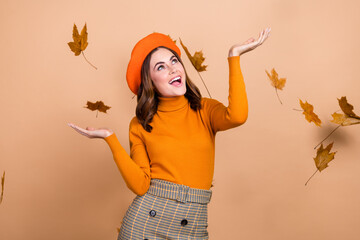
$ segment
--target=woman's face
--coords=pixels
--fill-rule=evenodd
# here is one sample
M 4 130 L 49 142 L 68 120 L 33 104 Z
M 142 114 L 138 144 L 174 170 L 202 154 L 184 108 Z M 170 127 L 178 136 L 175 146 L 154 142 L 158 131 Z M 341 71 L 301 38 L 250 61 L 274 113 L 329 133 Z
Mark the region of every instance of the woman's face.
M 160 48 L 153 53 L 150 60 L 150 76 L 153 82 L 161 97 L 172 97 L 184 95 L 186 91 L 186 76 L 185 71 L 183 66 L 173 53 L 167 49 L 163 48 Z

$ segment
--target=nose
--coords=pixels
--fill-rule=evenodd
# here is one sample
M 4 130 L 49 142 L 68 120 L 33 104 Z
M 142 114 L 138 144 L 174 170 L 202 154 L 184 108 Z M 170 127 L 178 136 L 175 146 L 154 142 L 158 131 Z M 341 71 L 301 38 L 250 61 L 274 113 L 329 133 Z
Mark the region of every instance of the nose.
M 173 74 L 177 71 L 176 67 L 175 67 L 171 65 L 169 67 L 169 74 Z

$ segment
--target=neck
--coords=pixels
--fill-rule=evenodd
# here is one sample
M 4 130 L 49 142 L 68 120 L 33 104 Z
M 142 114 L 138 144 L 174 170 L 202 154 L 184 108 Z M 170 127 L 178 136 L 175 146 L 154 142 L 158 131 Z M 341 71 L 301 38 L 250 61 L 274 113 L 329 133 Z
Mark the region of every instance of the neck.
M 183 95 L 179 96 L 173 97 L 168 98 L 166 97 L 157 97 L 159 98 L 158 111 L 168 112 L 169 111 L 175 111 L 180 109 L 187 105 L 188 105 L 188 101 L 186 97 Z

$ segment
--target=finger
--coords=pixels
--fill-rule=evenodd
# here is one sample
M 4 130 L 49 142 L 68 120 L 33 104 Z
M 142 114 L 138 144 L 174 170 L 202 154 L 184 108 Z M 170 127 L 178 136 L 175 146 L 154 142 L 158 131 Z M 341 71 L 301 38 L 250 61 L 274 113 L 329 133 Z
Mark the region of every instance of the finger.
M 75 125 L 70 126 L 76 131 L 81 134 L 85 136 L 90 137 L 89 132 L 86 130 L 82 128 Z

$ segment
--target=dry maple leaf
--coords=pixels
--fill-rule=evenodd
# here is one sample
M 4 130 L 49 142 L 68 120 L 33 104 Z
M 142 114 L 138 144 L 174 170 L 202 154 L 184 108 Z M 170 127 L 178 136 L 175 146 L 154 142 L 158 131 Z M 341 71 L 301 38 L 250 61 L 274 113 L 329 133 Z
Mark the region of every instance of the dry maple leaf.
M 183 43 L 180 38 L 180 43 L 182 46 L 187 56 L 191 62 L 192 64 L 198 72 L 206 71 L 206 69 L 207 65 L 202 65 L 205 59 L 203 56 L 203 55 L 202 51 L 196 52 L 195 53 L 193 56 L 191 55 L 188 49 Z
M 277 89 L 282 90 L 283 90 L 284 87 L 286 82 L 286 78 L 278 78 L 278 74 L 275 70 L 274 67 L 271 72 L 271 74 L 270 75 L 266 69 L 265 71 L 268 77 L 271 82 L 271 84 L 275 89 L 278 99 L 280 101 L 281 105 L 282 103 L 277 92 Z
M 181 39 L 180 38 L 180 43 L 184 50 L 187 56 L 194 67 L 197 71 L 208 93 L 210 97 L 211 98 L 212 98 L 210 93 L 205 83 L 200 74 L 200 72 L 205 71 L 206 71 L 206 69 L 207 65 L 202 65 L 205 59 L 202 51 L 196 52 L 195 52 L 193 56 L 190 53 L 187 47 L 182 43 Z
M 303 113 L 304 114 L 307 121 L 310 122 L 314 122 L 317 126 L 321 126 L 321 121 L 317 115 L 313 112 L 314 108 L 313 105 L 310 104 L 306 101 L 304 104 L 299 98 L 300 105 L 303 110 L 304 110 Z
M 167 35 L 176 45 L 176 40 L 172 39 L 170 35 L 169 34 Z
M 342 126 L 348 126 L 358 124 L 360 124 L 360 118 L 357 118 L 349 117 L 345 114 L 339 114 L 335 112 L 332 114 L 333 120 L 330 121 L 337 124 L 338 124 Z
M 0 205 L 2 203 L 4 190 L 5 175 L 5 170 L 1 179 L 1 183 L 2 189 L 0 199 Z
M 347 101 L 346 96 L 342 96 L 344 97 L 341 97 L 341 99 L 338 99 L 339 105 L 342 110 L 347 116 L 355 118 L 360 119 L 360 116 L 356 115 L 353 111 L 354 107 L 350 104 Z
M 94 103 L 89 101 L 87 101 L 87 106 L 84 108 L 87 108 L 93 111 L 98 110 L 98 111 L 106 113 L 107 110 L 111 108 L 110 106 L 105 105 L 102 101 L 98 101 Z M 97 118 L 97 115 L 96 116 Z
M 330 152 L 333 145 L 333 142 L 332 142 L 325 148 L 324 149 L 322 143 L 320 147 L 317 151 L 317 154 L 315 158 L 312 159 L 314 159 L 317 170 L 315 172 L 308 180 L 305 184 L 306 185 L 309 181 L 316 173 L 318 171 L 322 172 L 321 171 L 328 167 L 328 163 L 333 160 L 336 153 L 337 152 Z
M 68 42 L 68 44 L 72 52 L 74 52 L 76 57 L 77 56 L 80 55 L 81 52 L 82 54 L 85 59 L 90 65 L 96 69 L 98 69 L 88 61 L 85 56 L 83 52 L 86 48 L 88 45 L 87 39 L 88 37 L 86 22 L 81 32 L 81 34 L 79 34 L 76 24 L 74 24 L 73 28 L 73 32 L 72 39 L 73 37 L 73 42 Z

